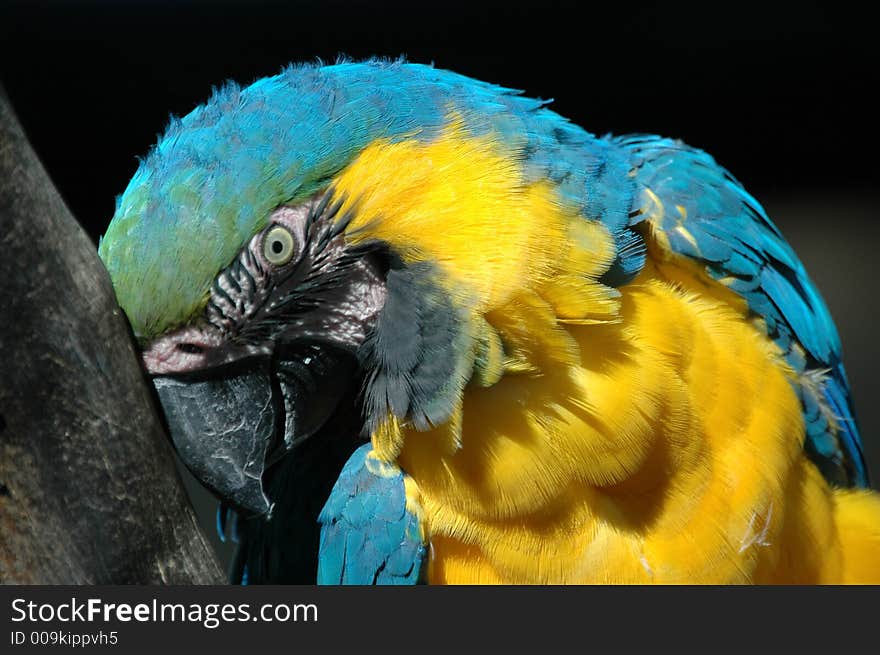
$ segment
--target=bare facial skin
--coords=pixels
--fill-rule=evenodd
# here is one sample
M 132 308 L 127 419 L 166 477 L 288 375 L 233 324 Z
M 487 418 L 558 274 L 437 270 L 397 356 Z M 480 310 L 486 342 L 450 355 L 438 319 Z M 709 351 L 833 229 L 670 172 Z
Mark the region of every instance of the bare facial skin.
M 323 194 L 298 205 L 280 207 L 270 216 L 268 226 L 253 237 L 229 266 L 217 275 L 205 311 L 194 321 L 147 344 L 142 355 L 147 372 L 154 375 L 194 372 L 256 355 L 270 355 L 280 343 L 317 341 L 351 349 L 362 343 L 371 324 L 385 302 L 386 292 L 383 274 L 376 260 L 369 254 L 353 252 L 346 244 L 337 224 L 336 210 Z M 292 238 L 294 254 L 285 264 L 274 264 L 266 257 L 266 237 L 277 226 L 283 226 Z

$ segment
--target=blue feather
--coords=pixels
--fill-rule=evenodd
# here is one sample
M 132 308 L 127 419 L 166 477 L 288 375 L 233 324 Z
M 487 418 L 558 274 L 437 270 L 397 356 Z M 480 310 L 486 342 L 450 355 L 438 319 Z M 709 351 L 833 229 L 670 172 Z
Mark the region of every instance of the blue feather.
M 319 517 L 322 526 L 319 549 L 318 584 L 416 584 L 420 580 L 426 550 L 420 535 L 417 518 L 407 510 L 403 473 L 384 464 L 389 470 L 378 474 L 371 471 L 367 463 L 367 456 L 372 449 L 369 443 L 355 451 L 343 469 Z
M 222 544 L 226 542 L 226 526 L 228 511 L 228 506 L 222 502 L 217 506 L 216 519 L 216 531 Z
M 843 367 L 840 340 L 829 311 L 798 258 L 757 201 L 742 188 L 738 181 L 705 153 L 673 140 L 640 135 L 612 139 L 635 170 L 636 193 L 642 196 L 635 205 L 647 207 L 646 212 L 633 211 L 632 225 L 644 220 L 647 212 L 655 228 L 664 231 L 673 252 L 703 263 L 709 275 L 724 282 L 733 291 L 746 299 L 752 312 L 765 320 L 768 335 L 783 350 L 790 365 L 799 373 L 828 370 L 828 375 L 818 376 L 819 396 L 806 384 L 798 390 L 803 405 L 806 433 L 805 449 L 832 483 L 865 486 L 869 485 L 854 412 Z M 659 198 L 664 211 L 651 213 L 654 198 Z M 835 418 L 829 423 L 828 412 Z

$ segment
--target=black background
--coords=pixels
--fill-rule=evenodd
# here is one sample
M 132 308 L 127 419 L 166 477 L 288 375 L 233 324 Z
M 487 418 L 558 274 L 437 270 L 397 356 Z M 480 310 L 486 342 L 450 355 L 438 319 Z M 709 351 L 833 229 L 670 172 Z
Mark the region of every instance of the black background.
M 136 167 L 135 157 L 145 153 L 167 123 L 169 114 L 182 115 L 207 98 L 212 87 L 230 78 L 244 84 L 276 72 L 290 61 L 333 61 L 340 53 L 355 58 L 402 55 L 555 100 L 554 109 L 594 133 L 652 132 L 677 137 L 709 151 L 761 198 L 804 198 L 801 192 L 874 190 L 878 165 L 875 123 L 878 76 L 872 17 L 841 6 L 722 3 L 632 5 L 628 3 L 410 1 L 239 2 L 112 0 L 0 0 L 0 75 L 34 144 L 75 214 L 93 236 L 101 232 L 112 214 L 114 196 L 122 191 Z
M 355 58 L 401 55 L 555 100 L 554 109 L 593 132 L 651 132 L 677 137 L 711 152 L 760 199 L 799 253 L 828 301 L 840 329 L 864 439 L 875 479 L 880 475 L 880 410 L 878 406 L 875 263 L 878 246 L 877 60 L 873 18 L 841 4 L 654 3 L 639 6 L 618 2 L 376 2 L 145 2 L 0 0 L 0 77 L 37 151 L 76 216 L 95 240 L 112 216 L 114 201 L 171 114 L 185 114 L 228 78 L 244 83 L 276 72 L 289 61 L 333 60 L 341 53 Z

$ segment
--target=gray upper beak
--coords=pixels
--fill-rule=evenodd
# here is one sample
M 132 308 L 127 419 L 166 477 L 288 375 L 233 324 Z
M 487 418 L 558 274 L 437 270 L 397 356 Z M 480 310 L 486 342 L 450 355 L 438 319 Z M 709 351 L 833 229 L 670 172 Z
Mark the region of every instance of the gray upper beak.
M 341 395 L 351 385 L 355 370 L 355 359 L 349 354 L 312 345 L 276 358 L 260 357 L 240 361 L 230 366 L 175 376 L 157 376 L 152 379 L 164 412 L 171 438 L 180 458 L 192 473 L 226 502 L 250 514 L 263 515 L 270 511 L 273 501 L 267 496 L 264 476 L 266 471 L 300 443 L 318 431 L 335 409 Z
M 265 493 L 262 482 L 268 452 L 273 445 L 282 413 L 279 409 L 282 400 L 272 383 L 271 361 L 265 359 L 252 361 L 251 368 L 203 380 L 164 376 L 155 377 L 153 381 L 163 408 L 172 441 L 183 462 L 199 480 L 233 505 L 248 512 L 260 515 L 270 512 L 271 504 Z

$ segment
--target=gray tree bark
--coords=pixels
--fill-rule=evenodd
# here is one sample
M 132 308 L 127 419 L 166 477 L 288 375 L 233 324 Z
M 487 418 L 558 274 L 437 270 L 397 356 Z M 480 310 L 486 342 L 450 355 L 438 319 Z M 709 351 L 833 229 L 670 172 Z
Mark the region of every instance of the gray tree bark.
M 223 583 L 223 576 L 212 549 L 201 532 L 173 464 L 173 456 L 153 404 L 151 392 L 139 366 L 125 319 L 116 303 L 110 281 L 92 243 L 65 206 L 27 140 L 0 87 L 0 582 L 39 584 L 194 584 Z

